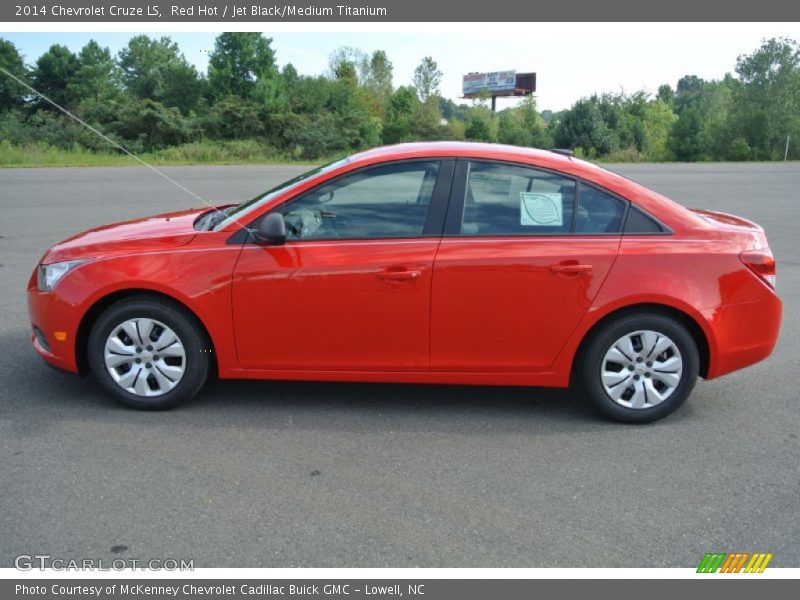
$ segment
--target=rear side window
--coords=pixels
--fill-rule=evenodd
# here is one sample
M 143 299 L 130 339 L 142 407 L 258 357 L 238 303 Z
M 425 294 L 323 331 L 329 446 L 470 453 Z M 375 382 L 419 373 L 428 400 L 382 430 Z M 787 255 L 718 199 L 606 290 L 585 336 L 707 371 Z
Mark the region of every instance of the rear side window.
M 575 229 L 576 233 L 593 234 L 600 234 L 617 233 L 621 231 L 622 220 L 625 213 L 625 202 L 607 193 L 588 185 L 581 184 L 577 211 L 576 212 Z
M 600 189 L 565 176 L 530 167 L 489 162 L 471 161 L 469 166 L 460 234 L 464 236 L 553 235 L 586 234 L 590 235 L 617 234 L 621 232 L 628 203 Z
M 482 236 L 509 235 L 566 234 L 572 231 L 573 214 L 576 185 L 574 180 L 529 167 L 483 162 L 470 162 L 464 204 L 461 234 Z

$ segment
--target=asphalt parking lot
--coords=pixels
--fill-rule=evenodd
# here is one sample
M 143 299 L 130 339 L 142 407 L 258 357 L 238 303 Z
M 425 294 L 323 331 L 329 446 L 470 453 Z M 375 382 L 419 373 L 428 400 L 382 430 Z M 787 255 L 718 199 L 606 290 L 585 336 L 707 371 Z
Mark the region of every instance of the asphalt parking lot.
M 623 165 L 610 167 L 683 203 L 740 214 L 765 226 L 778 262 L 778 290 L 785 303 L 781 339 L 774 355 L 763 363 L 713 382 L 700 382 L 689 402 L 670 418 L 644 427 L 611 423 L 566 391 L 516 388 L 265 382 L 214 382 L 191 403 L 165 414 L 125 410 L 103 395 L 92 381 L 49 370 L 31 349 L 25 299 L 26 281 L 45 248 L 73 233 L 97 225 L 197 204 L 147 170 L 138 168 L 0 169 L 0 542 L 0 567 L 10 567 L 18 554 L 45 554 L 65 558 L 193 558 L 195 566 L 440 567 L 696 566 L 705 552 L 774 552 L 771 566 L 800 567 L 800 314 L 800 253 L 798 221 L 800 163 L 777 164 Z M 301 171 L 303 167 L 170 167 L 169 175 L 215 202 L 243 200 Z

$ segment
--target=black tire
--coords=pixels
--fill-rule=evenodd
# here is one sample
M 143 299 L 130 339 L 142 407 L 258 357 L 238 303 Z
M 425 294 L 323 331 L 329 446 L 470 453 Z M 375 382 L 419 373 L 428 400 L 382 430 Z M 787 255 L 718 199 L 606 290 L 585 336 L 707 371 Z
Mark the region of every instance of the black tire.
M 168 300 L 150 296 L 135 296 L 120 301 L 106 308 L 95 322 L 89 335 L 87 351 L 89 364 L 94 377 L 102 388 L 123 405 L 140 410 L 162 410 L 171 408 L 195 396 L 206 381 L 210 367 L 210 347 L 205 332 L 193 316 L 180 306 Z M 182 343 L 185 354 L 184 372 L 175 387 L 159 396 L 141 396 L 124 390 L 112 377 L 106 367 L 104 356 L 106 341 L 114 329 L 127 320 L 138 318 L 154 319 L 172 329 Z
M 677 409 L 687 399 L 695 385 L 699 369 L 699 354 L 695 341 L 685 326 L 675 319 L 659 313 L 635 313 L 622 316 L 607 323 L 592 335 L 583 349 L 576 365 L 575 379 L 584 395 L 604 414 L 618 421 L 629 423 L 647 423 L 663 418 Z M 632 408 L 621 405 L 607 393 L 601 379 L 601 371 L 606 353 L 616 341 L 626 335 L 641 330 L 648 330 L 663 334 L 672 340 L 677 348 L 683 361 L 683 369 L 680 379 L 669 397 L 652 407 Z

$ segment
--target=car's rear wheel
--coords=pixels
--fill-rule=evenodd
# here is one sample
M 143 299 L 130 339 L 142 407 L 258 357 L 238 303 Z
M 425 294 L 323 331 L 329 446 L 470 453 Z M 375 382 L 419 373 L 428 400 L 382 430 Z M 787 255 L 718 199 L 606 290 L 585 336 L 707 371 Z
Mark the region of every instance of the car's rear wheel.
M 147 410 L 158 410 L 170 408 L 194 396 L 206 380 L 209 369 L 209 354 L 204 331 L 186 311 L 171 302 L 152 297 L 135 297 L 113 304 L 100 315 L 92 328 L 88 342 L 88 356 L 91 369 L 99 384 L 116 399 L 127 406 Z
M 605 414 L 619 421 L 641 423 L 657 420 L 673 412 L 687 399 L 695 384 L 699 368 L 699 354 L 694 340 L 684 325 L 677 320 L 661 314 L 630 314 L 608 323 L 593 335 L 579 360 L 576 374 L 587 397 Z

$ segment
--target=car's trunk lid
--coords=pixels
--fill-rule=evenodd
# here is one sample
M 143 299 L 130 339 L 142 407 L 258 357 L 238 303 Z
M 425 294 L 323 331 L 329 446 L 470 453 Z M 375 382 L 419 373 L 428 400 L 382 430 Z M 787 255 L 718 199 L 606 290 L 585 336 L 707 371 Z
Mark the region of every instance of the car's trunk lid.
M 745 229 L 759 231 L 764 231 L 760 225 L 741 217 L 727 213 L 702 209 L 689 209 L 693 212 L 705 220 L 716 226 L 731 227 L 739 229 Z

